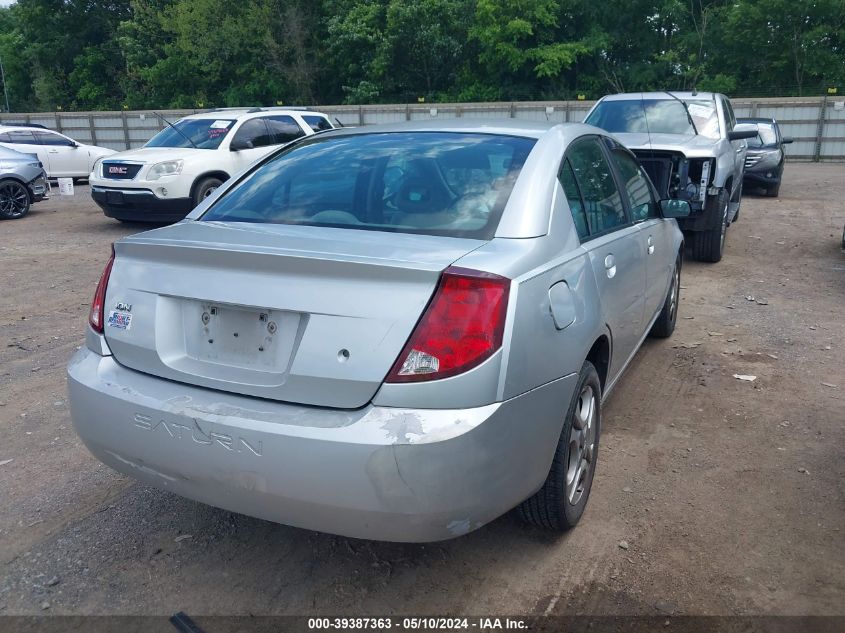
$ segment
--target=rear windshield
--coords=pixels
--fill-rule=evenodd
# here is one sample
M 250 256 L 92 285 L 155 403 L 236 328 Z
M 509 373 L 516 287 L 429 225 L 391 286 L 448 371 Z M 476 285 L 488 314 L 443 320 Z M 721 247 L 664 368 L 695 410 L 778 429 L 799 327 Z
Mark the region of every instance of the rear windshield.
M 515 181 L 535 141 L 527 138 L 470 133 L 405 132 L 401 133 L 380 133 L 312 138 L 282 152 L 259 166 L 206 212 L 201 220 L 292 224 L 490 239 L 493 235 Z
M 167 126 L 146 143 L 145 147 L 195 147 L 199 149 L 216 149 L 232 128 L 235 121 L 230 119 L 184 119 L 174 123 L 173 127 Z
M 607 100 L 600 102 L 584 122 L 614 133 L 661 133 L 691 135 L 698 134 L 715 140 L 719 138 L 719 125 L 715 102 L 711 100 L 675 99 L 656 99 Z

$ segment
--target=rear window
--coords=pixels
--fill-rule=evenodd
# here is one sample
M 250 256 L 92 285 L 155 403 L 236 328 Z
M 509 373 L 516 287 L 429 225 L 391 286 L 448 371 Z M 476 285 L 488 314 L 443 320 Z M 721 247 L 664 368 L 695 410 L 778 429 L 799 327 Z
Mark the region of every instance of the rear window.
M 401 132 L 311 138 L 281 152 L 258 167 L 203 215 L 202 220 L 214 221 L 292 224 L 489 239 L 493 236 L 515 181 L 536 140 L 525 138 L 471 133 Z

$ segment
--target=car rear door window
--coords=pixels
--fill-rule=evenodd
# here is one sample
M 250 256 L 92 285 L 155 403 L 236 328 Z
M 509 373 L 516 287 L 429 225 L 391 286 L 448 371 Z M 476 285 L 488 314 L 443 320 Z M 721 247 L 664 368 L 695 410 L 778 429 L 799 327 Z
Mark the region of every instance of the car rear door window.
M 305 133 L 299 125 L 291 116 L 285 115 L 274 115 L 266 118 L 266 122 L 270 130 L 274 137 L 274 144 L 282 144 L 290 142 L 305 135 Z
M 10 130 L 8 133 L 9 138 L 8 142 L 15 144 L 37 144 L 34 136 L 31 131 L 17 130 Z
M 583 201 L 571 165 L 565 158 L 559 174 L 559 179 L 568 201 L 570 209 L 576 228 L 579 237 L 582 241 L 589 237 L 589 227 Z
M 611 168 L 599 143 L 596 138 L 589 138 L 575 142 L 567 152 L 567 157 L 572 169 L 582 197 L 590 234 L 592 236 L 608 232 L 628 224 L 628 220 L 623 203 L 615 182 Z
M 268 128 L 263 118 L 254 118 L 244 122 L 236 133 L 231 144 L 242 144 L 254 148 L 263 147 L 275 144 L 273 137 Z
M 34 131 L 33 133 L 38 142 L 42 145 L 59 146 L 72 146 L 72 141 L 60 135 L 49 132 Z
M 652 192 L 650 183 L 637 161 L 625 151 L 617 149 L 612 154 L 615 163 L 627 196 L 632 220 L 636 222 L 658 217 L 655 201 Z

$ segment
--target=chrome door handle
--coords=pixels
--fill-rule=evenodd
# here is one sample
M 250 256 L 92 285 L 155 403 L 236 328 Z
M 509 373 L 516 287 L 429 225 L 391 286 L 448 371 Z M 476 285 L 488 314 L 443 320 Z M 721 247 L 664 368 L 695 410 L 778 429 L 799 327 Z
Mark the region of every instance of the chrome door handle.
M 611 280 L 615 275 L 617 270 L 615 261 L 615 257 L 611 254 L 606 256 L 604 261 L 607 277 Z
M 655 250 L 654 244 L 652 236 L 648 236 L 647 243 L 647 247 L 648 245 L 647 251 L 649 255 L 653 254 Z
M 52 149 L 54 150 L 48 150 L 48 153 L 58 153 L 58 150 Z

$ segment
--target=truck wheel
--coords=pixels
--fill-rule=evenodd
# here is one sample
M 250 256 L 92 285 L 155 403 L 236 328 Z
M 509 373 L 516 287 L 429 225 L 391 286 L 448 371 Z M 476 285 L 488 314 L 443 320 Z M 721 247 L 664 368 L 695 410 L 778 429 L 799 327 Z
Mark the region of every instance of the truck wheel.
M 735 223 L 739 219 L 742 200 L 743 183 L 741 181 L 733 200 L 731 202 L 736 205 L 733 217 L 731 220 L 731 224 Z
M 595 368 L 589 361 L 585 361 L 581 369 L 573 398 L 569 405 L 549 474 L 541 489 L 518 507 L 518 513 L 525 522 L 540 527 L 561 531 L 574 527 L 580 520 L 588 500 L 596 467 L 601 425 L 601 385 Z
M 30 211 L 30 202 L 29 193 L 26 187 L 16 180 L 10 179 L 0 181 L 0 219 L 16 219 L 24 216 Z
M 650 335 L 657 338 L 667 338 L 671 336 L 675 328 L 679 304 L 681 264 L 681 259 L 679 255 L 676 261 L 671 280 L 669 289 L 663 306 L 660 313 L 651 330 Z
M 711 197 L 707 204 L 706 214 L 711 217 L 715 215 L 721 219 L 717 228 L 698 232 L 694 235 L 693 244 L 693 253 L 696 259 L 707 262 L 716 263 L 722 259 L 724 248 L 729 202 L 729 194 L 722 188 L 717 197 Z
M 193 206 L 196 207 L 218 187 L 223 183 L 220 179 L 213 177 L 210 177 L 200 180 L 196 187 L 193 199 Z

